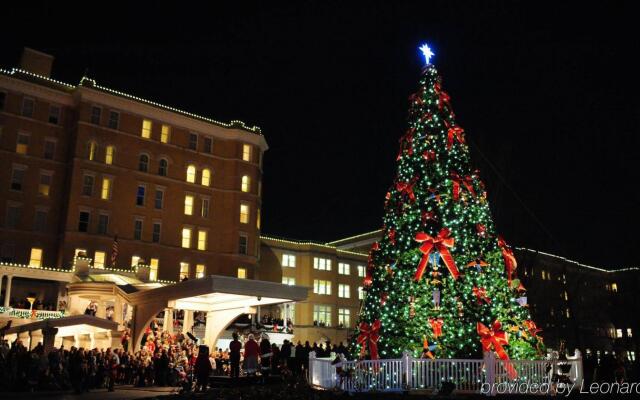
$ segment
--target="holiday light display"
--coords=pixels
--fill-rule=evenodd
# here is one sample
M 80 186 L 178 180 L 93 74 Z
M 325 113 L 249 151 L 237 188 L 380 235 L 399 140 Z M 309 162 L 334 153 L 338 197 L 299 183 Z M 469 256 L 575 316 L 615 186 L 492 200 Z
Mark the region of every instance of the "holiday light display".
M 418 90 L 409 97 L 409 127 L 400 140 L 400 150 L 397 156 L 397 175 L 386 196 L 382 238 L 371 248 L 364 285 L 366 293 L 352 345 L 354 358 L 399 358 L 404 351 L 436 358 L 481 358 L 483 351 L 493 351 L 501 359 L 535 359 L 543 356 L 544 346 L 539 331 L 531 319 L 527 303 L 521 301 L 524 289 L 517 276 L 517 263 L 512 250 L 504 239 L 498 236 L 491 216 L 484 185 L 477 170 L 472 167 L 464 129 L 457 124 L 449 95 L 443 90 L 441 79 L 436 69 L 429 61 L 433 54 L 427 45 L 420 47 L 427 62 L 423 69 Z M 509 375 L 516 373 L 509 368 Z

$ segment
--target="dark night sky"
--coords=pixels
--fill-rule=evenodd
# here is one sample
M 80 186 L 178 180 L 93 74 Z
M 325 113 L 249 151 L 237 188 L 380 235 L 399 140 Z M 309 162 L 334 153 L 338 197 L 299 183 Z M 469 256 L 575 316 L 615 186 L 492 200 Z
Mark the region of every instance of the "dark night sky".
M 75 6 L 68 11 L 52 5 L 26 9 L 12 2 L 2 6 L 7 17 L 21 26 L 5 27 L 0 49 L 0 66 L 16 66 L 23 44 L 55 55 L 54 78 L 76 84 L 86 67 L 99 84 L 222 120 L 240 119 L 261 126 L 270 146 L 264 165 L 264 233 L 293 238 L 329 240 L 380 228 L 385 193 L 394 176 L 398 139 L 406 128 L 407 98 L 416 88 L 422 61 L 416 48 L 423 40 L 431 43 L 436 55 L 434 61 L 444 79 L 444 88 L 451 94 L 458 121 L 466 129 L 474 160 L 488 186 L 489 199 L 499 229 L 512 244 L 553 252 L 576 260 L 605 267 L 637 265 L 640 189 L 638 72 L 639 34 L 631 2 L 604 2 L 597 8 L 588 8 L 584 2 L 569 4 L 506 1 L 374 2 L 346 6 L 338 2 L 299 2 L 295 5 L 273 7 L 240 4 L 232 8 L 174 9 L 158 6 L 139 10 L 110 3 L 96 11 Z

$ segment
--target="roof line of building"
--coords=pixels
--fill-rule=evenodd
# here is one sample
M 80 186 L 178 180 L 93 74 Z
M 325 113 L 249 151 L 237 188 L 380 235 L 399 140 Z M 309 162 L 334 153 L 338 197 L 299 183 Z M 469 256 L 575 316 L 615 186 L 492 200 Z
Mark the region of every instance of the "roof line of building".
M 287 243 L 297 245 L 307 245 L 320 247 L 335 250 L 340 253 L 354 255 L 363 257 L 367 255 L 364 253 L 340 249 L 335 246 L 330 245 L 323 243 L 311 241 L 293 240 L 280 238 L 272 236 L 260 235 L 260 238 L 263 239 L 270 240 L 278 242 Z
M 238 120 L 232 120 L 227 123 L 169 106 L 126 93 L 106 87 L 98 85 L 94 79 L 83 76 L 78 86 L 74 85 L 14 67 L 10 70 L 0 68 L 0 73 L 15 77 L 19 74 L 23 74 L 27 76 L 65 87 L 68 89 L 76 89 L 80 86 L 88 87 L 92 88 L 132 100 L 147 104 L 159 108 L 216 125 L 226 128 L 235 128 L 244 130 L 248 132 L 262 136 L 260 127 L 256 126 L 249 126 L 242 121 Z
M 382 231 L 382 229 L 379 229 L 375 230 L 360 234 L 348 237 L 325 243 L 327 245 L 333 246 L 338 244 L 342 242 L 349 241 L 362 237 L 364 237 L 372 234 L 377 233 Z
M 612 273 L 617 272 L 636 271 L 640 271 L 640 267 L 626 267 L 611 269 L 606 269 L 585 264 L 560 256 L 553 254 L 537 250 L 535 250 L 523 247 L 514 247 L 519 250 L 526 251 L 551 257 L 559 259 L 569 263 L 574 264 L 580 267 L 586 268 L 603 272 Z

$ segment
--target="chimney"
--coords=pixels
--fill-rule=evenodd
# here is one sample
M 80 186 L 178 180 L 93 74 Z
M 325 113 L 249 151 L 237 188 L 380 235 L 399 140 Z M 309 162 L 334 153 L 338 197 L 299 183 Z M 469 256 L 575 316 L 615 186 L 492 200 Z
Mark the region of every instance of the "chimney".
M 29 72 L 49 78 L 51 75 L 51 71 L 54 57 L 48 54 L 44 53 L 25 47 L 22 54 L 20 62 L 20 68 Z

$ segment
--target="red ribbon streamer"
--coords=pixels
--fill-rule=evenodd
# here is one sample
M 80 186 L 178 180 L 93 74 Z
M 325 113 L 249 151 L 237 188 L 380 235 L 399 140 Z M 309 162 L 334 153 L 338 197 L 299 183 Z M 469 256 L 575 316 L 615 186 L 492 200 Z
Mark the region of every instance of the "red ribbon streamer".
M 473 180 L 472 176 L 468 175 L 464 177 L 460 177 L 457 173 L 451 173 L 450 175 L 453 183 L 452 193 L 452 197 L 455 202 L 459 199 L 460 188 L 463 187 L 473 196 L 477 196 L 473 187 Z
M 448 129 L 447 144 L 447 150 L 450 150 L 453 144 L 455 138 L 456 142 L 457 141 L 461 144 L 466 144 L 464 136 L 464 129 L 458 126 L 454 126 Z
M 526 328 L 529 332 L 531 336 L 536 337 L 537 337 L 537 333 L 541 331 L 542 330 L 538 328 L 534 321 L 530 320 L 526 320 L 525 319 L 524 324 Z
M 436 339 L 442 335 L 443 318 L 429 318 L 429 322 L 432 328 L 434 336 Z
M 498 238 L 498 245 L 501 249 L 503 258 L 505 263 L 505 267 L 507 271 L 507 276 L 509 285 L 511 284 L 512 278 L 513 273 L 517 267 L 517 262 L 514 254 L 512 249 L 508 246 L 503 238 L 500 235 Z
M 491 299 L 488 298 L 487 295 L 486 289 L 482 287 L 473 287 L 473 289 L 472 290 L 477 299 L 477 303 L 479 304 L 483 301 L 487 304 L 491 304 Z
M 448 248 L 454 247 L 454 238 L 450 237 L 450 232 L 447 228 L 443 228 L 435 238 L 423 232 L 416 233 L 415 241 L 422 243 L 419 250 L 422 252 L 423 256 L 419 263 L 415 276 L 415 280 L 418 281 L 422 278 L 431 253 L 434 249 L 439 252 L 439 254 L 454 280 L 458 278 L 459 272 L 451 255 Z
M 364 357 L 364 355 L 367 345 L 368 345 L 370 355 L 372 360 L 378 359 L 378 352 L 377 343 L 380 337 L 379 332 L 381 325 L 381 320 L 375 320 L 371 325 L 365 322 L 360 322 L 359 329 L 360 333 L 357 339 L 357 343 L 361 346 L 361 350 L 360 357 Z
M 414 186 L 416 181 L 417 180 L 413 179 L 411 181 L 407 182 L 397 182 L 396 184 L 396 188 L 398 191 L 402 193 L 407 194 L 411 202 L 415 202 L 415 195 L 413 190 L 413 186 Z
M 491 329 L 479 321 L 477 324 L 477 331 L 480 337 L 483 349 L 483 351 L 491 351 L 491 347 L 500 359 L 506 361 L 505 366 L 510 379 L 514 379 L 517 377 L 517 373 L 509 361 L 509 357 L 502 345 L 508 345 L 507 333 L 501 330 L 501 323 L 497 319 L 492 325 Z

